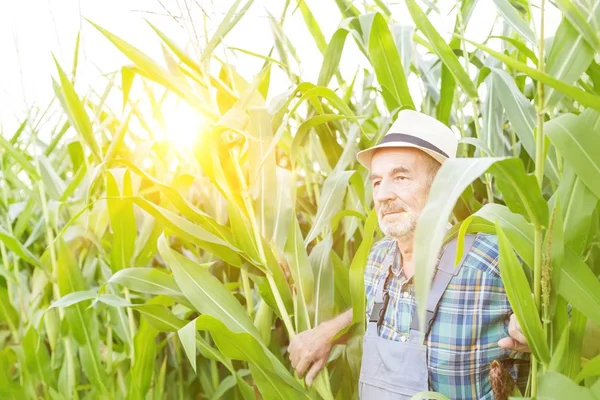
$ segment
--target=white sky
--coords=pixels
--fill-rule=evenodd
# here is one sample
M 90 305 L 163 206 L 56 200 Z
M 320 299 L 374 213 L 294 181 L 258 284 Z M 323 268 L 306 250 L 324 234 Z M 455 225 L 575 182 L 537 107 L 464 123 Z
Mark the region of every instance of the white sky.
M 146 18 L 182 46 L 193 52 L 195 47 L 188 40 L 196 35 L 201 46 L 205 40 L 202 16 L 197 4 L 201 5 L 211 19 L 206 26 L 209 37 L 234 1 L 232 0 L 0 0 L 0 134 L 11 135 L 23 119 L 28 108 L 32 105 L 44 108 L 53 96 L 51 76 L 57 76 L 52 57 L 53 53 L 65 71 L 70 72 L 73 61 L 73 54 L 77 33 L 81 28 L 81 44 L 76 88 L 81 97 L 91 87 L 101 93 L 108 80 L 103 74 L 116 71 L 129 62 L 115 47 L 86 21 L 81 16 L 87 18 L 124 39 L 164 65 L 160 39 L 146 23 Z M 249 11 L 226 37 L 224 43 L 231 47 L 238 47 L 266 55 L 274 42 L 267 16 L 267 10 L 279 19 L 284 0 L 255 0 Z M 285 19 L 284 30 L 296 48 L 301 60 L 302 76 L 306 81 L 316 82 L 322 58 L 302 19 L 299 10 Z M 496 8 L 493 0 L 479 0 L 466 32 L 468 38 L 481 42 L 488 34 L 496 16 Z M 328 41 L 342 20 L 334 0 L 306 0 Z M 448 38 L 455 22 L 454 0 L 437 0 L 441 15 L 429 14 L 438 31 Z M 348 38 L 340 67 L 343 76 L 351 78 L 359 65 L 367 64 L 352 40 Z M 229 61 L 238 67 L 239 72 L 249 79 L 259 71 L 263 61 L 240 53 L 236 61 L 228 52 Z M 393 12 L 394 19 L 402 24 L 413 25 L 402 0 L 385 1 Z M 561 14 L 546 1 L 546 36 L 553 36 Z M 272 76 L 271 93 L 283 92 L 288 86 L 282 74 Z M 183 15 L 182 27 L 166 14 L 162 4 L 174 15 Z M 186 2 L 191 9 L 196 23 L 193 28 L 187 17 Z M 539 16 L 534 7 L 534 20 L 539 22 Z M 292 0 L 290 10 L 294 9 L 296 2 Z

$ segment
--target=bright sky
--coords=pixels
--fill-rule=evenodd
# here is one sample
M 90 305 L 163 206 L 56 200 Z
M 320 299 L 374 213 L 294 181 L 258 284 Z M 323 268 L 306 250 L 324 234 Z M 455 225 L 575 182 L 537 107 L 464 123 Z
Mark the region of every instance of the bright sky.
M 160 40 L 145 21 L 146 18 L 191 53 L 200 49 L 205 42 L 204 25 L 210 37 L 234 0 L 19 0 L 15 1 L 0 1 L 0 51 L 2 55 L 0 81 L 0 134 L 12 135 L 32 104 L 43 109 L 53 97 L 51 76 L 56 76 L 52 53 L 66 71 L 71 71 L 77 31 L 81 30 L 81 43 L 76 88 L 81 97 L 91 86 L 100 94 L 108 81 L 104 74 L 116 71 L 122 66 L 130 63 L 110 42 L 81 17 L 87 18 L 124 39 L 164 65 Z M 281 0 L 255 0 L 248 12 L 226 37 L 224 43 L 231 47 L 238 47 L 266 55 L 274 42 L 268 19 L 268 12 L 279 18 L 285 2 Z M 322 58 L 298 11 L 285 19 L 284 30 L 296 48 L 301 60 L 302 75 L 305 80 L 315 82 L 321 66 Z M 493 0 L 480 0 L 477 5 L 466 32 L 468 38 L 479 41 L 487 36 L 496 17 L 496 7 Z M 328 41 L 342 19 L 334 0 L 305 0 L 315 16 Z M 448 39 L 455 20 L 454 0 L 437 0 L 441 15 L 432 12 L 429 17 L 440 33 Z M 352 40 L 348 40 L 340 67 L 343 76 L 351 78 L 359 65 L 368 65 Z M 248 55 L 237 53 L 237 60 L 228 52 L 229 59 L 248 80 L 259 71 L 262 61 Z M 402 0 L 384 0 L 392 11 L 395 20 L 402 24 L 413 25 Z M 561 14 L 546 1 L 546 36 L 553 36 Z M 272 77 L 270 97 L 289 88 L 282 72 Z M 210 18 L 205 26 L 199 4 Z M 188 7 L 196 24 L 189 24 Z M 534 20 L 539 22 L 539 14 L 534 7 Z M 175 19 L 169 16 L 166 10 L 176 17 L 184 17 Z M 194 42 L 200 45 L 194 49 Z M 296 2 L 292 1 L 291 11 Z

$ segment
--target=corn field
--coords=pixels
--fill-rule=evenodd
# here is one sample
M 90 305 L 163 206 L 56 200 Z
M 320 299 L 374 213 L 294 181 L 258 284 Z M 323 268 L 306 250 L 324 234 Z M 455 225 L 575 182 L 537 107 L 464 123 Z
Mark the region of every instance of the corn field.
M 337 0 L 339 26 L 331 37 L 325 37 L 314 16 L 320 11 L 302 0 L 286 0 L 283 13 L 267 18 L 274 39 L 269 54 L 250 53 L 264 64 L 250 81 L 237 72 L 242 68 L 217 54 L 245 50 L 226 48 L 227 37 L 254 2 L 236 0 L 197 53 L 169 38 L 158 26 L 150 24 L 148 39 L 164 47 L 164 59 L 153 59 L 91 19 L 83 21 L 130 61 L 106 76 L 106 88 L 101 94 L 77 85 L 77 62 L 49 71 L 56 96 L 45 108 L 31 109 L 16 132 L 0 131 L 0 199 L 3 216 L 0 220 L 0 399 L 356 399 L 365 321 L 363 271 L 371 245 L 382 237 L 372 205 L 368 171 L 356 162 L 355 153 L 378 142 L 401 109 L 415 109 L 433 115 L 460 135 L 459 156 L 441 166 L 415 235 L 416 282 L 420 313 L 441 246 L 449 238 L 477 231 L 499 235 L 501 276 L 514 311 L 531 348 L 532 366 L 527 391 L 515 397 L 550 399 L 600 399 L 600 206 L 600 0 L 555 1 L 495 0 L 488 2 L 502 33 L 477 43 L 464 35 L 477 0 L 456 1 L 454 33 L 439 32 L 429 19 L 437 12 L 435 2 L 403 0 L 415 26 L 398 25 L 385 2 Z M 350 308 L 354 310 L 349 343 L 335 347 L 327 366 L 309 388 L 292 370 L 286 351 L 290 338 Z M 201 123 L 189 145 L 178 149 L 154 132 L 164 119 L 166 101 L 191 110 Z M 298 60 L 293 34 L 286 34 L 286 16 L 299 12 L 322 57 L 318 60 Z M 346 47 L 355 45 L 370 67 L 357 69 L 352 79 L 344 79 L 339 70 Z M 555 33 L 533 18 L 551 6 L 559 9 L 563 17 Z M 297 67 L 303 63 L 321 63 L 317 81 L 305 80 Z M 287 87 L 271 85 L 271 72 L 285 72 Z M 120 104 L 109 104 L 107 98 L 117 95 Z M 448 220 L 454 226 L 444 234 Z

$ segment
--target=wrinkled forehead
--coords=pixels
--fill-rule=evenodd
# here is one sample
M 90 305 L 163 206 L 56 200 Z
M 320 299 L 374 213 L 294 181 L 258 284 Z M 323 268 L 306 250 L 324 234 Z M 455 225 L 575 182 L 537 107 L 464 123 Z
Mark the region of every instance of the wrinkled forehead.
M 420 150 L 413 148 L 380 148 L 374 154 L 371 163 L 371 174 L 381 176 L 387 175 L 398 170 L 402 170 L 406 172 L 417 171 L 424 165 L 424 158 L 425 154 Z

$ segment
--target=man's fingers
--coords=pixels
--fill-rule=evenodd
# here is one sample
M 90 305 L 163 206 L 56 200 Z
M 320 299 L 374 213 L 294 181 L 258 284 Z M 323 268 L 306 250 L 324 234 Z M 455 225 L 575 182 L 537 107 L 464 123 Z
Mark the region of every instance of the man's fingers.
M 499 339 L 498 345 L 503 348 L 511 350 L 513 350 L 521 352 L 530 352 L 530 349 L 528 345 L 520 342 L 516 340 L 511 337 L 507 337 L 500 340 Z
M 323 358 L 313 364 L 307 374 L 305 379 L 307 386 L 311 386 L 315 378 L 325 365 L 326 364 L 326 360 L 327 359 Z
M 300 377 L 302 377 L 312 362 L 312 360 L 308 357 L 306 356 L 302 356 L 304 357 L 301 357 L 295 369 L 297 373 Z
M 306 346 L 300 341 L 299 341 L 297 337 L 291 341 L 289 347 L 288 345 L 289 358 L 291 362 L 292 367 L 296 369 L 296 366 L 299 362 L 302 357 L 303 349 Z
M 527 344 L 527 340 L 518 326 L 512 325 L 514 326 L 509 326 L 509 336 L 522 344 Z

